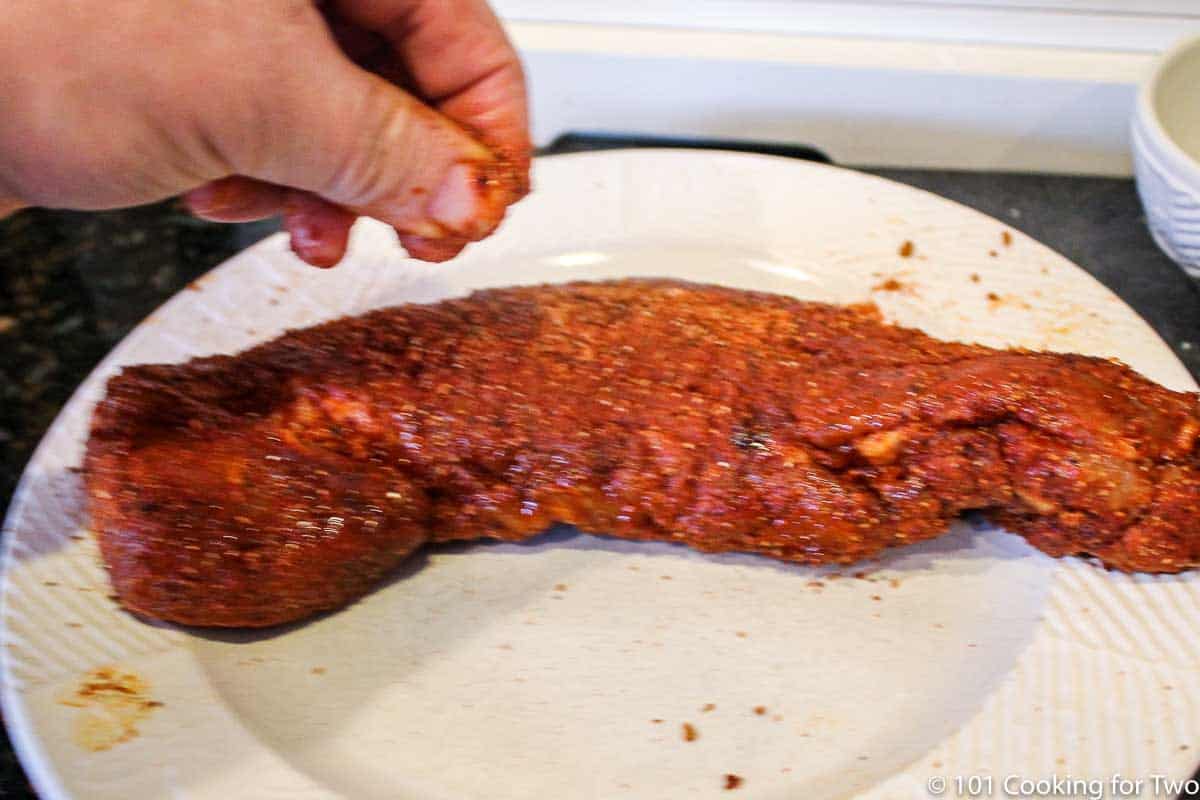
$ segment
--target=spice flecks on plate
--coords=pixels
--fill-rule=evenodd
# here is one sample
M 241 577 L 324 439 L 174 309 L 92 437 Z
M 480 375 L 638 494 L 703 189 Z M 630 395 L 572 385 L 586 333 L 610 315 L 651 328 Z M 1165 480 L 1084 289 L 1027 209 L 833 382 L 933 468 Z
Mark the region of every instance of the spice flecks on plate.
M 87 672 L 75 687 L 58 698 L 60 704 L 80 709 L 75 718 L 73 737 L 76 744 L 88 751 L 95 752 L 107 750 L 138 735 L 138 724 L 148 718 L 154 709 L 164 706 L 162 702 L 150 698 L 148 683 L 136 673 L 113 666 L 102 666 Z

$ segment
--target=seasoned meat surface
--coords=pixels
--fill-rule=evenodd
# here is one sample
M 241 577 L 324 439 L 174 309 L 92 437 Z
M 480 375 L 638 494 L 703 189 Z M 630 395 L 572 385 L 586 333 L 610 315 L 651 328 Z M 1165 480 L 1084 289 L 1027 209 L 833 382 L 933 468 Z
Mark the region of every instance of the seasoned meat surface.
M 463 299 L 385 309 L 288 334 L 238 355 L 127 368 L 111 380 L 95 415 L 84 468 L 92 521 L 118 597 L 129 610 L 165 620 L 208 626 L 263 626 L 294 620 L 353 601 L 423 543 L 482 537 L 525 540 L 557 521 L 622 538 L 678 541 L 707 552 L 746 551 L 807 564 L 850 563 L 892 547 L 939 536 L 963 510 L 980 509 L 1051 555 L 1088 554 L 1121 571 L 1175 572 L 1200 565 L 1200 406 L 1196 395 L 1170 392 L 1117 363 L 1081 356 L 998 350 L 936 340 L 916 331 L 882 323 L 870 307 L 835 307 L 766 294 L 664 280 L 490 289 Z

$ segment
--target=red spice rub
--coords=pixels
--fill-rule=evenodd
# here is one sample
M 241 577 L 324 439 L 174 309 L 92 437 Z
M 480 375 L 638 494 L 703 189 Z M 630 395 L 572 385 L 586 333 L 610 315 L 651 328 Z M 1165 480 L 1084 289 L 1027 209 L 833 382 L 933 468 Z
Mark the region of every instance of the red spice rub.
M 981 509 L 1051 555 L 1090 554 L 1118 569 L 1173 573 L 1200 564 L 1200 470 L 1198 397 L 1165 390 L 1117 363 L 1082 356 L 999 350 L 939 341 L 913 330 L 882 324 L 871 309 L 806 303 L 785 297 L 662 280 L 492 290 L 435 305 L 395 307 L 294 332 L 238 355 L 128 368 L 112 380 L 95 417 L 84 468 L 92 520 L 116 593 L 127 608 L 154 617 L 196 625 L 259 626 L 294 620 L 353 601 L 424 542 L 485 537 L 526 540 L 557 520 L 622 538 L 676 540 L 707 552 L 748 551 L 808 564 L 855 562 L 891 547 L 938 536 L 963 509 Z

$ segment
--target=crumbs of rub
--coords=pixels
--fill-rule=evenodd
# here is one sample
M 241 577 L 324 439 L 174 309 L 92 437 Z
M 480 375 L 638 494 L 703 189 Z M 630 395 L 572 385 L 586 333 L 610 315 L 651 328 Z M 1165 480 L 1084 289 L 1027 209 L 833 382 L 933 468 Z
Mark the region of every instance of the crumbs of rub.
M 91 752 L 107 750 L 139 735 L 138 724 L 146 719 L 156 709 L 164 704 L 149 697 L 149 686 L 143 678 L 135 673 L 112 666 L 102 666 L 94 669 L 85 674 L 73 689 L 59 696 L 58 703 L 80 709 L 74 720 L 73 740 L 80 747 Z

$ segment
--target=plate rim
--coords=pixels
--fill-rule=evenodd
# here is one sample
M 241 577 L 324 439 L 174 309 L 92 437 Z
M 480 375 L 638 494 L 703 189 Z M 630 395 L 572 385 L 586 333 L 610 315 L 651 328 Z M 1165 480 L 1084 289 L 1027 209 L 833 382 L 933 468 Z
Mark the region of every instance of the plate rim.
M 794 170 L 832 173 L 934 199 L 939 203 L 952 205 L 972 216 L 1013 230 L 1014 236 L 1031 242 L 1074 270 L 1076 278 L 1083 276 L 1102 292 L 1115 299 L 1147 328 L 1177 368 L 1190 378 L 1193 392 L 1200 388 L 1197 379 L 1147 319 L 1099 279 L 1065 255 L 1006 222 L 960 202 L 902 182 L 847 167 L 782 156 L 728 150 L 660 147 L 632 147 L 537 156 L 534 166 L 549 161 L 604 161 L 622 157 L 652 154 L 656 157 L 710 165 L 716 162 L 768 162 Z M 48 448 L 51 433 L 100 377 L 146 334 L 148 320 L 187 300 L 188 287 L 184 287 L 162 302 L 126 334 L 97 362 L 67 398 L 31 453 L 12 494 L 2 527 L 4 541 L 0 550 L 0 639 L 7 641 L 7 624 L 11 585 L 9 578 L 15 545 L 13 533 L 30 493 L 34 473 Z M 27 705 L 11 676 L 11 656 L 8 646 L 0 647 L 0 713 L 20 766 L 37 793 L 47 800 L 72 799 L 40 740 Z M 277 232 L 232 255 L 198 277 L 199 281 L 258 250 L 276 249 L 287 234 Z

